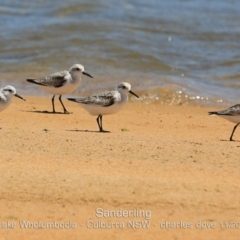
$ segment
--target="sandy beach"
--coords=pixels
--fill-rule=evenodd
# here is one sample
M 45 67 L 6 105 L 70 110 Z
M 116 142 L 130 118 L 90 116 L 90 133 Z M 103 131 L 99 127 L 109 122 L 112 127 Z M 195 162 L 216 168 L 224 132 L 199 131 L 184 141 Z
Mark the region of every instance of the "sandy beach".
M 63 100 L 68 111 L 74 114 L 48 114 L 40 111 L 51 111 L 51 98 L 25 96 L 26 103 L 16 98 L 8 109 L 1 113 L 0 121 L 1 135 L 0 147 L 1 153 L 0 170 L 1 174 L 0 203 L 0 239 L 148 239 L 238 239 L 240 231 L 240 189 L 239 180 L 240 130 L 236 130 L 233 142 L 228 141 L 234 125 L 222 119 L 208 116 L 207 112 L 218 108 L 194 106 L 170 106 L 158 104 L 128 103 L 124 109 L 116 115 L 103 116 L 103 127 L 112 133 L 99 133 L 95 117 L 91 116 L 77 104 Z M 122 211 L 130 216 L 110 217 L 106 215 L 109 210 L 113 212 Z M 139 217 L 133 214 L 140 210 L 151 215 Z M 105 216 L 96 216 L 96 209 L 105 211 Z M 62 111 L 60 104 L 56 100 L 56 111 Z M 45 228 L 45 223 L 55 223 L 51 227 Z M 150 225 L 143 228 L 142 221 Z M 107 224 L 113 228 L 107 229 L 103 227 Z M 59 224 L 66 224 L 60 230 Z M 140 224 L 132 227 L 132 222 Z

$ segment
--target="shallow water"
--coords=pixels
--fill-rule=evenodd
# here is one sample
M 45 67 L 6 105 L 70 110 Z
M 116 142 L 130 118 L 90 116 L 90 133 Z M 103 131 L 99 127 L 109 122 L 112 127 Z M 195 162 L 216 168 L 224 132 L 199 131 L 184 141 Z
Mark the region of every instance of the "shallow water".
M 22 0 L 2 1 L 0 5 L 0 29 L 1 33 L 0 44 L 0 82 L 2 86 L 8 83 L 17 86 L 19 93 L 34 95 L 46 95 L 35 86 L 25 82 L 26 78 L 41 77 L 56 71 L 67 69 L 76 62 L 85 66 L 85 70 L 95 77 L 93 79 L 83 76 L 82 86 L 75 94 L 84 96 L 95 92 L 114 88 L 119 82 L 124 81 L 130 82 L 133 90 L 141 95 L 146 102 L 157 101 L 168 104 L 178 104 L 192 102 L 200 103 L 237 102 L 240 94 L 239 68 L 240 62 L 240 2 L 236 0 L 225 1 L 221 0 L 181 0 L 161 1 L 155 0 L 109 1 L 105 0 L 93 1 L 89 0 L 81 1 L 61 1 L 57 0 L 47 1 L 38 1 Z

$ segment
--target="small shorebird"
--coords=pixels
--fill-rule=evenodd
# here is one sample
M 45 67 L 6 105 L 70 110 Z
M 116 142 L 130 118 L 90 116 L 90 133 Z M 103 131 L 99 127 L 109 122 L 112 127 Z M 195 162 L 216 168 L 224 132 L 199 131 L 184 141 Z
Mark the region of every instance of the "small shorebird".
M 89 112 L 89 114 L 93 115 L 94 116 L 98 116 L 96 120 L 98 124 L 100 133 L 101 132 L 108 132 L 104 130 L 103 131 L 102 120 L 102 116 L 116 113 L 121 110 L 122 107 L 124 106 L 128 99 L 128 95 L 127 94 L 128 92 L 139 98 L 132 90 L 131 92 L 131 86 L 129 83 L 123 82 L 118 85 L 118 86 L 115 90 L 104 92 L 98 93 L 86 98 L 68 98 L 68 100 L 76 102 L 82 104 L 85 110 Z
M 55 113 L 54 101 L 55 95 L 60 95 L 59 100 L 63 108 L 65 114 L 69 113 L 66 109 L 62 102 L 61 97 L 64 94 L 69 94 L 76 90 L 80 84 L 82 74 L 83 74 L 89 77 L 93 78 L 91 75 L 84 71 L 84 67 L 83 66 L 79 64 L 74 64 L 69 70 L 61 71 L 39 79 L 27 79 L 28 82 L 33 83 L 39 85 L 39 87 L 48 93 L 53 94 L 52 101 L 53 113 Z
M 209 112 L 209 115 L 218 116 L 223 118 L 231 122 L 236 123 L 236 124 L 233 129 L 232 133 L 230 137 L 230 141 L 234 141 L 232 137 L 236 129 L 240 123 L 240 104 L 237 104 L 225 110 L 220 111 L 216 112 Z
M 5 87 L 0 89 L 0 111 L 2 111 L 6 109 L 10 104 L 12 100 L 12 96 L 18 97 L 19 98 L 25 101 L 26 100 L 21 97 L 21 96 L 16 93 L 16 89 L 12 86 L 9 85 Z

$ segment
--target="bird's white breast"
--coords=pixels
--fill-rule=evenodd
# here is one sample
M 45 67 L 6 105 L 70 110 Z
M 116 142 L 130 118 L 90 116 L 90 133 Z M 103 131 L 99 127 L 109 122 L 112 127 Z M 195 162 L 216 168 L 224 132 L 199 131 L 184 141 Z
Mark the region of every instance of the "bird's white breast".
M 218 115 L 218 116 L 227 120 L 234 123 L 240 123 L 240 115 Z
M 125 102 L 119 102 L 121 103 L 116 103 L 110 106 L 106 107 L 104 107 L 100 105 L 81 104 L 84 108 L 85 110 L 89 112 L 89 114 L 94 115 L 92 116 L 103 115 L 108 115 L 116 113 L 122 109 L 122 108 L 125 104 Z
M 0 103 L 0 111 L 2 111 L 6 109 L 10 104 L 12 100 L 11 97 L 6 97 L 5 101 L 2 100 Z

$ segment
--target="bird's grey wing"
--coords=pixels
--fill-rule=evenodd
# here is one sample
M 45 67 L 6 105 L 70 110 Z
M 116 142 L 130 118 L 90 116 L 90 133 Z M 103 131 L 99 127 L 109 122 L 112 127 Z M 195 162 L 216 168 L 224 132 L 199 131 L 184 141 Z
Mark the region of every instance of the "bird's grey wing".
M 114 104 L 116 101 L 119 93 L 115 91 L 110 91 L 108 92 L 104 92 L 97 94 L 91 96 L 87 98 L 79 98 L 78 101 L 79 102 L 84 104 L 99 105 L 103 107 L 108 107 Z
M 240 104 L 237 104 L 225 110 L 217 112 L 218 115 L 240 115 Z
M 61 71 L 56 73 L 55 73 L 39 79 L 28 79 L 27 81 L 44 86 L 54 87 L 57 88 L 61 87 L 66 83 L 69 76 L 69 72 L 67 71 Z

